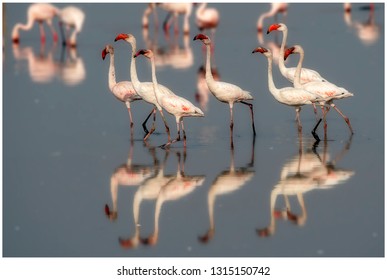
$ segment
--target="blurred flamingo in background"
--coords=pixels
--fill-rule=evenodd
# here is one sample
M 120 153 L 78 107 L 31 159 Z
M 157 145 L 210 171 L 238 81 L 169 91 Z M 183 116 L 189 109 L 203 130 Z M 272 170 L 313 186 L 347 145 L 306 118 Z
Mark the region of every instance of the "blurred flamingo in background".
M 20 39 L 19 30 L 27 31 L 32 29 L 34 22 L 38 22 L 40 31 L 40 35 L 41 43 L 45 43 L 46 39 L 45 33 L 43 25 L 43 22 L 46 22 L 50 29 L 52 33 L 54 42 L 57 42 L 58 38 L 57 32 L 53 26 L 52 22 L 53 18 L 59 14 L 60 10 L 54 6 L 50 4 L 46 3 L 36 3 L 30 5 L 27 12 L 27 24 L 17 23 L 12 30 L 12 39 L 14 43 L 19 43 Z
M 258 52 L 266 56 L 268 60 L 268 84 L 269 90 L 273 96 L 278 102 L 295 108 L 299 134 L 301 134 L 302 128 L 300 117 L 300 113 L 302 105 L 312 104 L 321 101 L 325 101 L 322 97 L 318 95 L 299 88 L 289 87 L 278 89 L 275 85 L 273 80 L 272 69 L 272 61 L 273 59 L 271 51 L 266 49 L 262 47 L 258 47 L 251 52 L 254 53 Z M 301 70 L 298 64 L 297 73 Z
M 200 40 L 205 45 L 207 50 L 206 63 L 206 81 L 209 89 L 214 96 L 220 101 L 229 104 L 231 117 L 230 121 L 231 139 L 231 144 L 233 147 L 232 135 L 234 122 L 233 117 L 233 104 L 239 102 L 248 106 L 250 110 L 251 115 L 251 119 L 253 134 L 256 135 L 254 121 L 253 104 L 246 102 L 248 100 L 254 100 L 250 93 L 233 84 L 228 83 L 215 80 L 212 74 L 211 67 L 211 41 L 209 37 L 203 34 L 197 34 L 192 40 Z
M 105 59 L 106 55 L 110 53 L 110 58 L 109 75 L 108 73 L 109 79 L 109 88 L 115 97 L 126 105 L 129 114 L 130 122 L 130 127 L 133 127 L 133 120 L 131 112 L 131 105 L 130 107 L 131 102 L 142 99 L 136 92 L 131 82 L 127 81 L 116 82 L 115 72 L 114 59 L 114 49 L 111 45 L 107 45 L 102 51 L 102 58 Z
M 284 15 L 286 15 L 288 7 L 288 3 L 281 3 L 273 2 L 275 3 L 271 3 L 271 9 L 268 11 L 260 15 L 257 22 L 257 30 L 258 32 L 262 32 L 263 28 L 263 23 L 265 19 L 270 17 L 277 16 L 278 13 L 284 13 Z
M 82 57 L 78 56 L 76 48 L 67 48 L 63 46 L 62 48 L 62 52 L 60 64 L 59 75 L 60 79 L 68 86 L 74 86 L 80 84 L 86 77 L 86 69 Z M 67 50 L 68 54 L 66 60 L 64 54 Z
M 374 9 L 374 4 L 370 3 L 369 6 L 363 7 L 363 9 L 369 9 L 369 16 L 367 21 L 363 22 L 357 21 L 353 21 L 352 18 L 351 8 L 346 8 L 344 14 L 344 20 L 347 25 L 355 30 L 358 37 L 365 45 L 371 45 L 375 43 L 380 37 L 381 27 L 375 21 Z
M 296 70 L 296 75 L 294 81 L 294 87 L 303 89 L 309 92 L 311 92 L 323 97 L 325 101 L 321 103 L 329 105 L 337 111 L 343 118 L 347 124 L 352 134 L 353 134 L 353 130 L 350 123 L 349 118 L 344 115 L 337 107 L 333 102 L 333 101 L 337 99 L 341 99 L 353 96 L 354 95 L 344 88 L 336 86 L 336 85 L 329 82 L 313 81 L 301 84 L 300 79 L 300 72 Z M 304 58 L 304 52 L 303 48 L 299 45 L 295 45 L 285 51 L 285 55 L 284 59 L 288 58 L 288 55 L 296 53 L 300 54 L 300 57 L 297 68 L 301 68 Z M 326 135 L 327 124 L 326 123 L 326 114 L 328 111 L 324 113 L 324 109 L 323 108 L 324 130 Z M 321 107 L 324 108 L 324 106 Z
M 151 50 L 139 50 L 134 56 L 134 58 L 140 55 L 142 55 L 151 60 L 152 74 L 152 80 L 154 87 L 154 92 L 157 101 L 159 105 L 176 118 L 177 130 L 177 138 L 171 141 L 170 140 L 165 144 L 161 146 L 166 147 L 173 143 L 180 140 L 180 124 L 183 132 L 184 148 L 186 145 L 186 135 L 183 122 L 183 117 L 203 117 L 204 115 L 200 108 L 194 106 L 191 102 L 186 99 L 176 95 L 169 95 L 167 96 L 162 94 L 157 82 L 154 55 Z
M 196 11 L 196 24 L 199 30 L 202 31 L 206 30 L 210 30 L 211 34 L 211 38 L 214 40 L 215 31 L 219 23 L 219 19 L 220 19 L 219 13 L 217 9 L 212 7 L 211 8 L 207 8 L 207 3 L 204 2 L 199 4 L 199 6 Z
M 59 24 L 61 32 L 63 45 L 67 45 L 71 47 L 76 47 L 77 43 L 77 38 L 76 40 L 77 35 L 81 32 L 85 17 L 85 15 L 83 11 L 77 7 L 73 6 L 69 6 L 60 10 L 59 15 Z M 66 33 L 73 27 L 73 31 L 69 37 Z
M 163 3 L 149 3 L 143 14 L 142 21 L 142 25 L 145 29 L 149 27 L 149 21 L 148 17 L 153 11 L 154 15 L 155 27 L 158 28 L 158 20 L 156 12 L 156 7 L 159 7 L 168 12 L 167 16 L 164 21 L 163 26 L 164 32 L 167 33 L 169 32 L 170 24 L 170 19 L 172 15 L 173 17 L 175 33 L 178 33 L 178 15 L 183 13 L 184 17 L 183 30 L 185 34 L 188 34 L 190 29 L 189 20 L 192 10 L 192 3 L 167 3 L 161 2 Z

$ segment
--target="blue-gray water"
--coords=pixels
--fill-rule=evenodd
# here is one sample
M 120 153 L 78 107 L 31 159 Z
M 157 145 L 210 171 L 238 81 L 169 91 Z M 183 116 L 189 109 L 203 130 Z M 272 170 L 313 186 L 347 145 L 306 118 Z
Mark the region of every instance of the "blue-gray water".
M 376 3 L 372 20 L 367 5 L 353 4 L 350 19 L 345 19 L 342 4 L 290 4 L 285 18 L 282 14 L 264 21 L 263 43 L 258 41 L 256 27 L 258 16 L 270 8 L 269 4 L 210 4 L 219 10 L 221 19 L 215 35 L 214 59 L 221 80 L 234 83 L 253 93 L 257 136 L 253 142 L 248 108 L 240 103 L 234 106 L 234 151 L 230 150 L 229 109 L 209 94 L 207 104 L 196 102 L 198 71 L 205 60 L 201 42 L 191 40 L 198 33 L 193 14 L 190 19 L 191 28 L 180 68 L 173 62 L 177 48 L 173 46 L 173 40 L 167 41 L 160 26 L 157 45 L 165 56 L 157 70 L 158 81 L 202 108 L 207 116 L 199 119 L 186 119 L 187 149 L 180 142 L 166 150 L 156 147 L 167 140 L 161 118 L 157 115 L 157 129 L 144 146 L 141 124 L 152 107 L 140 101 L 131 104 L 135 125 L 132 139 L 130 133 L 128 115 L 125 106 L 114 98 L 108 88 L 108 57 L 104 62 L 100 54 L 106 43 L 115 46 L 117 80 L 129 80 L 130 46 L 123 41 L 113 42 L 117 33 L 132 33 L 137 39 L 137 48 L 147 47 L 141 28 L 141 16 L 147 4 L 77 4 L 86 14 L 85 24 L 78 38 L 76 54 L 59 46 L 53 48 L 48 28 L 46 49 L 40 49 L 38 26 L 27 32 L 22 31 L 19 47 L 12 47 L 11 31 L 15 22 L 25 22 L 28 4 L 8 4 L 4 6 L 3 77 L 3 256 L 256 256 L 377 257 L 384 256 L 384 5 Z M 277 20 L 287 24 L 289 30 L 288 45 L 301 44 L 305 50 L 305 67 L 318 70 L 328 80 L 353 92 L 355 97 L 337 101 L 339 108 L 349 117 L 355 133 L 351 136 L 344 120 L 333 110 L 328 114 L 328 138 L 313 149 L 313 139 L 310 133 L 315 121 L 312 108 L 307 106 L 300 112 L 303 128 L 302 140 L 297 135 L 294 109 L 277 103 L 268 90 L 266 57 L 251 53 L 255 47 L 282 40 L 282 33 L 265 34 L 266 27 Z M 149 62 L 140 56 L 137 62 L 139 79 L 151 81 Z M 358 35 L 367 23 L 373 22 L 378 28 L 370 28 L 378 37 L 365 43 Z M 290 86 L 275 66 L 274 77 L 277 87 Z M 166 115 L 174 138 L 176 131 L 173 117 Z M 184 45 L 180 32 L 176 47 L 182 50 Z M 110 185 L 118 177 L 124 180 L 115 188 Z M 288 65 L 296 65 L 297 55 L 289 58 Z M 159 22 L 165 17 L 165 12 L 158 9 Z M 271 211 L 271 200 L 276 194 L 275 210 Z M 155 231 L 155 209 L 160 210 Z M 318 179 L 310 180 L 312 172 L 318 173 Z M 155 37 L 151 18 L 150 37 Z M 115 194 L 117 215 L 113 214 Z M 184 170 L 183 178 L 178 177 L 179 170 Z M 323 138 L 322 125 L 317 132 Z M 290 205 L 286 213 L 286 196 Z M 230 172 L 234 164 L 236 173 Z

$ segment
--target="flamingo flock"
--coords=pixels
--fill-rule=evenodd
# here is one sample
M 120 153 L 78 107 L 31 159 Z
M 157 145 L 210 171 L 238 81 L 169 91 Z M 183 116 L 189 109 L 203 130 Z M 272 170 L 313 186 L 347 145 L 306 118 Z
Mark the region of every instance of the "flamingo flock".
M 130 80 L 117 82 L 115 77 L 114 48 L 111 44 L 106 44 L 102 51 L 102 60 L 110 54 L 110 61 L 108 73 L 109 88 L 112 94 L 120 101 L 125 104 L 128 111 L 131 131 L 134 125 L 131 108 L 131 102 L 142 100 L 153 106 L 142 123 L 144 134 L 143 141 L 147 141 L 156 129 L 155 123 L 157 110 L 163 120 L 168 139 L 160 147 L 165 148 L 181 140 L 181 130 L 183 134 L 184 148 L 188 142 L 183 122 L 184 117 L 205 117 L 201 107 L 195 106 L 191 101 L 176 94 L 166 86 L 158 83 L 156 75 L 157 57 L 163 55 L 150 47 L 137 50 L 136 38 L 130 33 L 119 33 L 115 38 L 115 42 L 122 40 L 130 45 L 132 51 L 129 56 L 130 72 Z M 335 100 L 354 96 L 351 92 L 330 82 L 318 72 L 304 67 L 303 63 L 305 55 L 304 49 L 299 44 L 287 49 L 288 27 L 283 23 L 274 23 L 269 26 L 266 33 L 282 32 L 282 42 L 279 50 L 278 65 L 281 74 L 293 85 L 281 88 L 276 87 L 273 77 L 273 54 L 277 51 L 267 47 L 260 46 L 253 49 L 252 53 L 259 53 L 267 57 L 267 75 L 268 90 L 277 102 L 294 108 L 296 113 L 296 121 L 298 133 L 302 133 L 302 126 L 300 118 L 301 108 L 305 105 L 313 105 L 316 118 L 316 123 L 312 131 L 313 136 L 317 137 L 316 130 L 323 120 L 324 126 L 324 135 L 327 136 L 327 128 L 326 115 L 332 107 L 345 121 L 352 135 L 353 129 L 349 119 L 334 103 Z M 163 9 L 168 13 L 163 25 L 166 35 L 170 27 L 172 18 L 174 22 L 174 32 L 179 33 L 177 15 L 184 15 L 182 32 L 186 35 L 190 33 L 189 17 L 196 7 L 195 23 L 199 33 L 193 37 L 193 41 L 200 41 L 205 51 L 205 58 L 204 79 L 209 91 L 218 101 L 228 104 L 230 113 L 230 134 L 231 146 L 233 148 L 234 104 L 239 103 L 249 108 L 252 136 L 256 137 L 256 130 L 254 120 L 254 101 L 256 95 L 234 84 L 214 79 L 211 69 L 211 57 L 215 56 L 213 45 L 215 30 L 219 26 L 220 18 L 218 10 L 213 7 L 208 7 L 207 3 L 194 4 L 190 3 L 149 3 L 142 17 L 142 26 L 147 29 L 149 25 L 149 14 L 154 13 L 154 22 L 157 28 L 158 23 L 156 7 Z M 52 22 L 57 16 L 63 46 L 77 47 L 77 36 L 81 32 L 85 17 L 84 12 L 75 6 L 69 6 L 61 9 L 51 4 L 45 3 L 36 3 L 29 6 L 27 13 L 27 23 L 17 23 L 12 30 L 12 39 L 15 44 L 20 43 L 20 31 L 26 31 L 31 30 L 35 22 L 39 24 L 40 40 L 43 45 L 46 41 L 43 25 L 44 21 L 48 25 L 54 42 L 58 42 L 58 35 Z M 141 82 L 137 75 L 136 61 L 139 56 L 143 56 L 149 59 L 151 68 L 151 81 Z M 257 24 L 257 31 L 262 34 L 264 19 L 283 12 L 286 16 L 288 4 L 284 3 L 273 3 L 270 11 L 260 15 Z M 171 139 L 170 127 L 164 114 L 164 110 L 176 118 L 177 138 Z M 285 59 L 292 54 L 299 54 L 299 61 L 296 67 L 285 67 Z M 146 123 L 153 116 L 152 126 L 149 130 Z M 321 116 L 318 116 L 317 107 L 321 108 Z

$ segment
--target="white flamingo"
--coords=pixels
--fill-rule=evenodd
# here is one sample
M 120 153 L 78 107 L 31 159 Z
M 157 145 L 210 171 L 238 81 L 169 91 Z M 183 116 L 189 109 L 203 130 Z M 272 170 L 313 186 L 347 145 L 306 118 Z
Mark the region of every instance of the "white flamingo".
M 130 126 L 133 127 L 133 120 L 131 112 L 131 102 L 142 99 L 136 92 L 131 82 L 127 81 L 116 82 L 115 70 L 114 61 L 114 49 L 112 45 L 107 45 L 102 51 L 102 58 L 105 59 L 106 55 L 110 53 L 110 58 L 109 75 L 108 73 L 109 79 L 109 88 L 115 97 L 126 105 L 129 114 L 130 122 Z
M 298 126 L 298 131 L 300 132 L 302 131 L 302 127 L 300 119 L 300 113 L 302 105 L 312 104 L 324 100 L 322 97 L 315 94 L 299 88 L 289 87 L 278 89 L 275 85 L 273 80 L 272 71 L 272 65 L 273 57 L 271 51 L 266 49 L 262 47 L 257 47 L 259 48 L 254 49 L 252 53 L 258 52 L 266 56 L 268 60 L 268 84 L 269 90 L 275 99 L 280 103 L 290 106 L 294 107 L 296 112 L 296 118 Z M 297 72 L 301 71 L 301 69 L 298 65 Z
M 281 3 L 273 2 L 275 3 L 271 3 L 271 9 L 268 11 L 260 15 L 257 22 L 257 30 L 258 32 L 262 32 L 263 28 L 263 21 L 267 18 L 275 16 L 279 13 L 283 13 L 286 15 L 288 7 L 288 4 L 286 3 Z
M 57 42 L 58 38 L 57 32 L 53 26 L 52 22 L 53 18 L 59 14 L 60 10 L 54 6 L 50 4 L 46 3 L 36 3 L 30 5 L 27 12 L 27 24 L 17 23 L 12 30 L 12 39 L 14 43 L 19 43 L 20 39 L 19 30 L 23 30 L 26 31 L 31 30 L 35 21 L 39 23 L 41 43 L 45 43 L 46 39 L 45 33 L 43 25 L 43 22 L 46 22 L 50 29 L 52 33 L 54 42 Z
M 77 41 L 76 36 L 81 32 L 85 17 L 85 15 L 83 11 L 77 7 L 73 6 L 69 6 L 60 10 L 59 15 L 59 24 L 62 36 L 63 45 L 67 45 L 71 47 L 77 47 Z M 66 36 L 64 28 L 68 31 L 73 27 L 73 31 L 70 36 Z
M 267 31 L 267 35 L 268 34 L 273 31 L 282 31 L 283 35 L 278 62 L 280 71 L 283 76 L 291 82 L 293 83 L 296 69 L 296 67 L 286 68 L 284 61 L 284 57 L 285 47 L 287 40 L 288 30 L 287 26 L 283 23 L 271 24 Z M 301 73 L 301 83 L 304 83 L 312 81 L 326 81 L 326 79 L 322 77 L 319 73 L 313 70 L 305 68 L 302 68 Z
M 206 59 L 206 81 L 209 89 L 214 96 L 220 101 L 229 104 L 231 117 L 230 124 L 230 128 L 232 133 L 234 124 L 233 117 L 233 104 L 239 102 L 246 105 L 250 107 L 252 127 L 254 135 L 256 134 L 255 129 L 254 121 L 253 104 L 246 102 L 248 100 L 253 100 L 253 98 L 249 92 L 233 84 L 215 80 L 212 74 L 211 67 L 211 41 L 209 37 L 203 34 L 197 34 L 192 40 L 200 40 L 206 47 L 207 54 Z
M 207 8 L 207 3 L 204 2 L 199 4 L 199 6 L 196 11 L 196 24 L 199 30 L 202 31 L 206 29 L 210 29 L 212 34 L 211 38 L 213 38 L 215 30 L 218 26 L 220 17 L 219 14 L 218 10 L 215 8 Z
M 347 124 L 352 134 L 353 130 L 350 123 L 349 118 L 344 115 L 337 107 L 333 102 L 334 100 L 341 99 L 353 96 L 354 95 L 344 88 L 336 86 L 335 84 L 329 82 L 313 81 L 301 84 L 300 80 L 300 76 L 298 72 L 294 79 L 294 87 L 303 89 L 316 94 L 325 98 L 325 104 L 329 105 L 337 111 L 343 118 Z M 304 52 L 303 48 L 299 45 L 295 45 L 285 51 L 285 59 L 291 54 L 296 53 L 300 54 L 300 58 L 298 63 L 298 67 L 302 67 L 302 65 L 304 58 Z M 323 109 L 323 114 L 325 133 L 326 135 L 326 131 L 327 125 L 325 116 L 328 111 L 324 113 Z
M 169 145 L 177 141 L 180 141 L 180 124 L 183 131 L 184 146 L 186 146 L 186 135 L 183 122 L 183 117 L 203 117 L 204 115 L 201 109 L 195 106 L 189 101 L 186 99 L 176 95 L 168 95 L 162 94 L 157 81 L 155 61 L 153 52 L 150 50 L 146 50 L 142 49 L 137 52 L 134 56 L 134 58 L 140 55 L 142 55 L 151 60 L 152 76 L 152 80 L 154 88 L 154 93 L 156 97 L 157 103 L 169 113 L 175 116 L 176 120 L 177 128 L 177 135 L 176 139 L 169 141 L 163 145 L 164 147 Z
M 132 49 L 131 61 L 130 68 L 130 73 L 131 81 L 135 90 L 139 96 L 141 96 L 144 101 L 153 105 L 154 107 L 151 112 L 145 120 L 142 125 L 145 131 L 147 132 L 144 138 L 144 142 L 154 132 L 155 128 L 155 114 L 157 109 L 162 117 L 168 136 L 168 141 L 170 141 L 170 130 L 163 113 L 162 108 L 158 103 L 155 96 L 154 91 L 153 82 L 140 82 L 137 75 L 136 66 L 135 60 L 133 56 L 136 54 L 136 41 L 135 37 L 131 34 L 126 34 L 122 33 L 116 36 L 115 41 L 123 40 L 131 45 Z M 160 90 L 163 95 L 175 95 L 168 88 L 162 85 L 159 85 Z M 152 127 L 149 132 L 146 127 L 146 122 L 153 113 L 153 123 Z

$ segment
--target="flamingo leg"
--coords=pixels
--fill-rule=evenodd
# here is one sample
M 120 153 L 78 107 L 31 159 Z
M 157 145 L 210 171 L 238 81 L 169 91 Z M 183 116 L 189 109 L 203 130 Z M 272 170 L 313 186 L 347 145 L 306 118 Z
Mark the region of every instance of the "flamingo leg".
M 250 111 L 251 115 L 251 119 L 253 131 L 254 137 L 256 134 L 256 132 L 254 123 L 254 119 L 253 104 L 242 101 L 241 102 L 241 103 L 246 105 L 249 106 Z
M 181 140 L 180 137 L 180 122 L 182 121 L 178 120 L 177 119 L 176 125 L 177 123 L 177 136 L 174 140 L 170 141 L 170 140 L 165 144 L 164 144 L 159 147 L 163 148 L 167 147 L 172 144 Z M 184 143 L 185 141 L 185 131 L 184 133 Z M 184 129 L 183 130 L 184 132 Z M 185 147 L 185 144 L 184 145 Z
M 302 127 L 300 119 L 300 113 L 301 109 L 302 108 L 298 107 L 296 109 L 296 117 L 298 128 L 298 132 L 301 133 L 302 131 Z
M 65 46 L 66 44 L 66 37 L 63 25 L 63 24 L 62 20 L 60 23 L 59 21 L 60 32 L 62 39 L 62 45 Z
M 332 103 L 333 104 L 330 104 L 332 108 L 334 108 L 343 118 L 347 124 L 352 134 L 353 134 L 353 130 L 348 117 L 343 114 L 337 107 L 336 105 Z
M 52 21 L 53 20 L 49 19 L 48 18 L 47 23 L 50 29 L 53 36 L 53 41 L 56 43 L 58 40 L 58 36 L 56 31 L 53 26 Z
M 39 26 L 41 41 L 42 44 L 44 44 L 46 39 L 45 37 L 45 33 L 43 25 L 43 22 L 41 21 L 39 21 Z
M 233 103 L 231 103 L 229 104 L 230 108 L 230 128 L 232 132 L 233 130 L 234 123 L 233 118 Z
M 168 137 L 168 142 L 172 141 L 171 140 L 170 135 L 170 130 L 165 118 L 163 113 L 162 110 L 159 110 L 160 113 L 162 117 L 166 130 Z
M 134 123 L 133 124 L 133 120 L 131 112 L 130 102 L 128 101 L 125 102 L 125 103 L 128 110 L 128 112 L 130 120 L 130 127 L 133 127 Z
M 150 113 L 142 124 L 143 129 L 146 135 L 144 138 L 145 141 L 155 129 L 155 124 L 154 126 L 155 119 L 156 107 L 154 107 L 151 111 Z M 146 124 L 148 120 L 153 113 L 154 117 L 154 121 L 151 129 L 152 132 L 150 134 L 146 126 Z
M 181 125 L 183 133 L 184 148 L 185 146 L 186 148 L 186 138 L 187 140 L 185 129 L 184 128 L 184 124 L 182 119 L 181 121 Z

